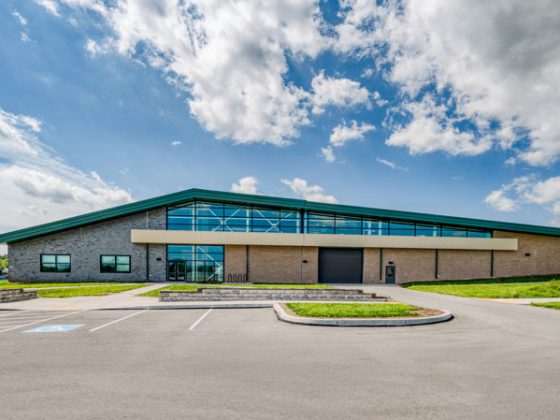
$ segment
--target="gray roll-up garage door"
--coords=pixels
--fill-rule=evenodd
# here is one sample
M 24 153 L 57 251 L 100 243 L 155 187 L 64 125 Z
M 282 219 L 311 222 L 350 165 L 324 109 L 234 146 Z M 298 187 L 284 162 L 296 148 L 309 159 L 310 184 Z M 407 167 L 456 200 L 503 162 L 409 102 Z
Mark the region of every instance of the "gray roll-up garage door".
M 363 249 L 347 248 L 319 248 L 319 283 L 362 283 L 362 278 L 363 254 Z

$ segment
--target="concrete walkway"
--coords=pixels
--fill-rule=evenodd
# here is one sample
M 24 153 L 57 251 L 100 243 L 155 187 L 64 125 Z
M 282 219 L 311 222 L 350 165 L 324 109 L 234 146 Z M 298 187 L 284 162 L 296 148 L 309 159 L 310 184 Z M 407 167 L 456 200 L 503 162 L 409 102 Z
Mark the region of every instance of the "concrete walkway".
M 275 301 L 243 301 L 201 302 L 159 302 L 158 298 L 138 296 L 144 293 L 176 283 L 153 283 L 144 287 L 106 296 L 61 298 L 41 298 L 18 302 L 4 303 L 0 304 L 0 310 L 44 310 L 57 311 L 66 310 L 70 311 L 81 310 L 112 309 L 127 309 L 148 308 L 152 309 L 181 308 L 222 307 L 226 308 L 247 307 L 272 307 Z M 532 302 L 543 302 L 560 301 L 560 298 L 505 299 L 489 299 L 467 298 L 416 291 L 393 285 L 335 285 L 335 287 L 361 289 L 365 292 L 375 293 L 379 296 L 389 297 L 395 300 L 429 308 L 450 310 L 455 313 L 449 306 L 449 302 L 462 303 L 469 306 L 476 306 L 486 303 L 496 305 L 506 303 L 518 305 L 527 305 Z

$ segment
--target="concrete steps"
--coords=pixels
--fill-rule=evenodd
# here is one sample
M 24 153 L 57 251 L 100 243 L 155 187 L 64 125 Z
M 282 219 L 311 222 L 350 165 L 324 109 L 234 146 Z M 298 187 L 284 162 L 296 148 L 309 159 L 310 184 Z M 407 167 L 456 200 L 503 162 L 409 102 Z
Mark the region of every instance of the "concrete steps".
M 37 298 L 37 291 L 27 291 L 18 287 L 17 289 L 0 289 L 0 303 L 14 302 L 26 300 L 33 299 Z
M 202 288 L 195 292 L 187 291 L 179 291 L 165 290 L 160 292 L 160 301 L 165 302 L 188 301 L 237 301 L 241 300 L 246 301 L 270 300 L 279 301 L 364 301 L 368 302 L 377 301 L 386 301 L 386 298 L 380 297 L 373 293 L 365 293 L 361 290 L 355 289 L 294 289 L 287 288 L 275 289 L 242 288 L 240 287 Z

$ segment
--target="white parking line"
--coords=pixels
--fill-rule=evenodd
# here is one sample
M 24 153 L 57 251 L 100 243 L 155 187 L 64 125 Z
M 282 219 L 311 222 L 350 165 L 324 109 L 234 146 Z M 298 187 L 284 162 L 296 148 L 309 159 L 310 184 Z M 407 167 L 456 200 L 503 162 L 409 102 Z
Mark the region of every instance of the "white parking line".
M 195 329 L 198 325 L 213 309 L 211 308 L 206 312 L 189 327 L 189 331 L 191 331 Z
M 84 311 L 75 311 L 77 312 L 68 313 L 61 315 L 56 316 L 43 319 L 29 323 L 8 328 L 9 329 L 0 330 L 0 333 L 11 331 L 20 328 L 22 328 L 30 326 L 37 324 L 55 319 L 61 318 L 69 316 L 82 312 Z
M 20 314 L 25 313 L 31 311 L 29 310 L 25 310 L 21 311 L 7 311 L 7 313 L 0 315 L 0 318 L 12 315 Z
M 106 327 L 133 317 L 142 313 L 146 312 L 148 310 L 142 310 L 126 316 L 113 321 L 107 323 L 89 330 L 89 332 L 94 332 Z

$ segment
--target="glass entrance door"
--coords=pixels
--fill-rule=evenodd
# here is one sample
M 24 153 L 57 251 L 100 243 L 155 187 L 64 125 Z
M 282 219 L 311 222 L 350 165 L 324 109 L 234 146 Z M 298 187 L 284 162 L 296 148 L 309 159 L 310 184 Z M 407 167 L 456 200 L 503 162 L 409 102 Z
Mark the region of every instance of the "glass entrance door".
M 168 281 L 186 281 L 186 261 L 170 261 L 168 264 Z

